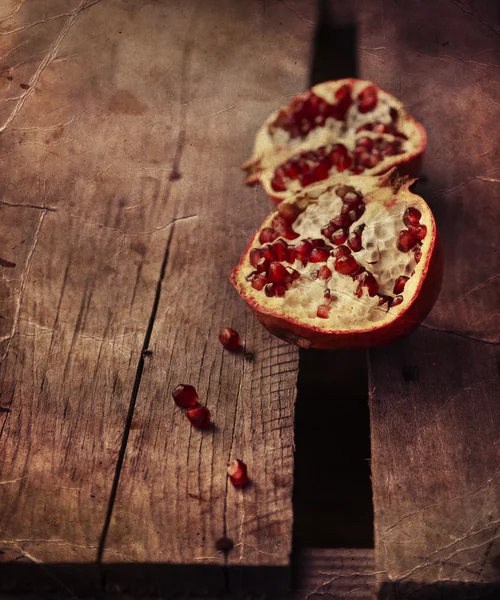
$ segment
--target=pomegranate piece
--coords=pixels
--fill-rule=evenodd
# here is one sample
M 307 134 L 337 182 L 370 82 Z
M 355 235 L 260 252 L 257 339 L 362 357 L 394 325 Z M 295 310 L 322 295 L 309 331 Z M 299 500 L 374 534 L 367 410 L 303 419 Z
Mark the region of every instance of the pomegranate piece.
M 260 181 L 271 198 L 277 203 L 303 188 L 342 174 L 381 174 L 396 166 L 404 167 L 404 172 L 414 174 L 419 162 L 418 158 L 425 151 L 426 137 L 424 128 L 405 112 L 398 100 L 371 82 L 353 79 L 344 79 L 321 83 L 292 99 L 288 106 L 282 107 L 267 119 L 258 132 L 255 140 L 253 156 L 243 166 L 248 172 L 247 184 L 253 184 Z M 342 121 L 342 127 L 331 127 L 332 121 Z M 318 128 L 322 129 L 321 135 L 310 134 Z M 301 151 L 297 152 L 296 138 L 299 138 Z M 351 151 L 352 139 L 356 140 L 355 149 Z
M 241 459 L 235 459 L 228 462 L 227 469 L 227 473 L 232 484 L 236 487 L 241 487 L 245 486 L 248 482 L 247 466 Z
M 241 348 L 241 340 L 240 336 L 236 330 L 229 328 L 224 328 L 219 335 L 219 339 L 224 348 L 228 350 L 233 351 Z
M 199 429 L 205 429 L 209 427 L 211 423 L 211 417 L 210 412 L 208 408 L 204 406 L 195 406 L 197 407 L 188 408 L 186 411 L 186 416 L 190 422 L 193 426 Z
M 172 392 L 172 396 L 177 406 L 184 408 L 192 407 L 197 405 L 198 401 L 198 396 L 196 390 L 192 385 L 186 384 L 179 384 Z
M 312 194 L 299 194 L 283 201 L 283 205 L 267 217 L 231 277 L 233 284 L 261 322 L 275 335 L 303 347 L 331 348 L 376 346 L 386 344 L 416 327 L 431 309 L 439 291 L 442 265 L 436 228 L 432 214 L 425 201 L 408 190 L 410 183 L 392 172 L 380 177 L 343 175 L 317 186 Z M 285 244 L 284 240 L 262 244 L 258 240 L 262 230 L 269 228 L 276 216 L 297 215 L 301 215 L 296 227 L 301 239 Z M 287 262 L 290 252 L 294 261 Z M 412 285 L 405 285 L 413 277 Z M 409 222 L 403 226 L 403 218 Z

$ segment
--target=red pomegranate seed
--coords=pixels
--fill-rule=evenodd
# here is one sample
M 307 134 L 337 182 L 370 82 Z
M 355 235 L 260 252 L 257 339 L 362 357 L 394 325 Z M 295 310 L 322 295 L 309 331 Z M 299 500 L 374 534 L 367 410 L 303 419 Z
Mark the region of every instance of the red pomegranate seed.
M 353 274 L 357 270 L 358 264 L 353 256 L 349 254 L 350 255 L 342 255 L 337 258 L 334 265 L 335 270 L 340 273 L 346 275 Z
M 282 285 L 278 284 L 274 284 L 274 295 L 277 297 L 282 297 L 284 296 L 286 291 L 286 287 Z
M 318 278 L 319 274 L 319 270 L 314 270 L 310 272 L 309 275 L 312 280 L 316 280 Z
M 293 281 L 299 278 L 300 277 L 300 273 L 296 270 L 292 268 L 288 267 L 287 270 L 291 280 Z
M 270 280 L 274 283 L 281 284 L 285 284 L 288 278 L 288 273 L 285 267 L 279 262 L 272 262 L 270 266 L 269 275 Z
M 258 291 L 261 291 L 268 282 L 268 280 L 265 276 L 257 274 L 255 274 L 252 279 L 251 283 L 252 287 Z
M 413 225 L 418 225 L 421 217 L 421 212 L 417 209 L 413 207 L 410 207 L 405 210 L 403 217 L 403 221 L 406 226 Z
M 268 258 L 262 257 L 256 266 L 256 271 L 259 273 L 264 273 L 268 275 L 271 262 Z
M 318 306 L 317 313 L 317 317 L 325 319 L 329 317 L 329 313 L 332 307 L 327 304 L 323 304 Z
M 319 247 L 313 249 L 310 256 L 310 262 L 314 263 L 327 261 L 330 255 L 330 251 L 329 248 L 325 247 Z
M 253 248 L 250 252 L 250 261 L 251 265 L 255 267 L 259 261 L 262 257 L 263 256 L 260 250 L 256 248 Z
M 265 295 L 269 297 L 273 297 L 275 294 L 275 288 L 274 284 L 270 283 L 268 283 L 265 285 L 264 292 L 265 290 Z
M 172 392 L 172 396 L 176 404 L 180 407 L 184 408 L 191 407 L 195 406 L 198 402 L 198 396 L 196 390 L 192 385 L 186 384 L 179 384 Z
M 311 175 L 313 177 L 315 182 L 324 180 L 328 177 L 330 168 L 328 161 L 321 161 L 317 166 L 313 168 Z
M 298 208 L 292 204 L 287 203 L 283 202 L 278 205 L 278 211 L 281 217 L 290 224 L 294 222 L 300 213 Z
M 286 176 L 292 180 L 297 179 L 299 172 L 297 164 L 294 160 L 291 160 L 284 164 L 284 168 Z
M 278 237 L 277 233 L 272 229 L 268 227 L 265 228 L 261 230 L 259 237 L 259 242 L 262 244 L 272 242 Z
M 295 248 L 291 246 L 290 245 L 287 249 L 287 253 L 286 260 L 288 263 L 293 264 L 295 261 L 296 255 Z
M 336 228 L 332 226 L 330 224 L 324 227 L 320 230 L 322 235 L 328 239 L 331 239 L 331 237 L 336 230 Z
M 361 217 L 364 213 L 366 209 L 365 205 L 364 204 L 360 204 L 353 210 L 355 211 L 350 211 L 349 216 L 351 220 L 355 221 L 361 218 Z M 352 212 L 354 212 L 354 219 L 351 217 L 353 217 Z
M 358 205 L 362 203 L 362 197 L 354 191 L 349 191 L 344 195 L 343 199 L 343 203 L 345 204 L 352 209 L 353 208 L 357 207 Z
M 286 260 L 288 247 L 288 244 L 282 240 L 278 240 L 272 245 L 273 249 L 273 252 L 277 259 L 277 260 L 282 261 Z
M 332 254 L 335 258 L 339 258 L 343 256 L 351 255 L 351 251 L 348 247 L 344 246 L 340 246 L 340 247 L 335 248 L 332 250 Z
M 235 350 L 241 348 L 241 339 L 237 331 L 233 329 L 229 328 L 224 328 L 219 335 L 219 339 L 224 348 L 228 350 Z
M 193 426 L 200 429 L 205 429 L 209 427 L 211 423 L 210 412 L 208 408 L 204 406 L 198 406 L 190 408 L 186 411 L 186 416 Z
M 401 252 L 407 252 L 413 248 L 416 244 L 418 240 L 414 236 L 410 231 L 406 230 L 402 230 L 398 236 L 397 247 Z
M 417 264 L 420 262 L 422 254 L 420 248 L 415 248 L 414 253 L 414 257 Z
M 336 300 L 338 298 L 334 295 L 333 295 L 329 289 L 326 289 L 324 293 L 324 297 L 327 302 L 330 303 Z
M 288 221 L 284 219 L 281 215 L 277 215 L 273 217 L 272 226 L 275 231 L 277 235 L 281 236 L 287 239 L 294 239 L 300 236 L 295 232 L 294 232 Z
M 328 116 L 331 116 L 337 120 L 345 120 L 346 114 L 348 110 L 352 103 L 351 90 L 351 85 L 345 84 L 338 89 L 335 93 L 335 97 L 337 100 L 337 104 L 328 106 Z
M 371 297 L 375 296 L 378 292 L 379 288 L 378 284 L 375 278 L 372 274 L 367 274 L 363 282 L 363 286 L 367 288 L 369 296 Z
M 373 148 L 373 141 L 371 138 L 367 137 L 360 137 L 356 142 L 356 148 L 355 152 L 358 154 L 363 154 L 361 153 L 367 152 L 369 153 Z
M 272 246 L 269 244 L 267 244 L 261 247 L 261 249 L 262 255 L 266 258 L 271 261 L 275 260 L 276 258 L 274 254 L 274 250 Z
M 282 192 L 286 191 L 286 184 L 282 177 L 275 175 L 271 181 L 271 186 L 274 191 L 278 192 Z
M 331 237 L 331 239 L 332 243 L 338 246 L 343 244 L 346 242 L 348 235 L 348 230 L 346 229 L 340 229 L 336 231 L 335 231 Z
M 325 245 L 325 243 L 323 239 L 321 238 L 310 239 L 309 241 L 311 244 L 313 248 L 324 247 Z
M 404 289 L 405 285 L 409 278 L 409 277 L 404 276 L 400 276 L 396 281 L 393 289 L 393 293 L 397 295 L 402 293 Z
M 352 168 L 351 169 L 351 173 L 355 175 L 363 173 L 365 169 L 361 166 L 360 165 L 356 165 Z
M 372 155 L 365 152 L 361 155 L 360 159 L 360 163 L 367 168 L 372 168 L 376 166 L 377 162 L 377 161 L 376 157 Z
M 331 219 L 330 224 L 331 226 L 335 227 L 336 230 L 342 228 L 348 227 L 350 223 L 349 224 L 349 219 L 348 215 L 344 214 L 341 214 Z
M 424 239 L 427 233 L 427 228 L 424 224 L 420 224 L 416 226 L 409 225 L 408 228 L 411 233 L 420 241 Z
M 305 187 L 312 184 L 316 182 L 316 181 L 312 173 L 304 173 L 299 175 L 298 179 L 302 187 Z
M 331 270 L 325 265 L 323 265 L 319 270 L 318 274 L 318 278 L 322 280 L 326 280 L 330 278 L 332 274 Z
M 402 303 L 403 301 L 403 297 L 401 296 L 395 296 L 390 303 L 390 307 L 396 306 Z
M 299 260 L 304 263 L 307 263 L 310 257 L 313 247 L 311 243 L 307 240 L 303 240 L 295 247 L 296 257 Z
M 347 241 L 348 246 L 350 247 L 352 251 L 357 252 L 361 250 L 362 248 L 361 234 L 359 233 L 352 233 L 349 237 Z
M 348 157 L 348 152 L 346 147 L 342 144 L 334 144 L 331 149 L 328 157 L 330 162 L 333 166 L 337 166 L 338 164 L 343 163 L 346 157 Z
M 247 468 L 246 464 L 242 461 L 238 459 L 234 459 L 229 462 L 227 466 L 227 472 L 231 482 L 235 487 L 242 487 L 247 484 L 248 481 Z
M 377 88 L 373 85 L 369 85 L 361 91 L 358 97 L 358 109 L 360 113 L 366 113 L 372 111 L 377 105 L 378 101 Z
M 373 127 L 373 131 L 376 133 L 381 134 L 386 133 L 390 133 L 390 129 L 388 125 L 381 123 L 376 123 Z
M 339 187 L 336 191 L 336 195 L 342 199 L 344 199 L 347 194 L 350 193 L 354 193 L 354 188 L 351 186 L 344 185 Z M 357 193 L 356 196 L 357 198 Z

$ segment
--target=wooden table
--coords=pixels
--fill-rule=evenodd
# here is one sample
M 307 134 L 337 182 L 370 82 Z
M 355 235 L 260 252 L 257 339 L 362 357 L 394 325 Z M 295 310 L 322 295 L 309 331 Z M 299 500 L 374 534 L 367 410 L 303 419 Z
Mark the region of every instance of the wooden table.
M 0 158 L 2 171 L 0 210 L 0 590 L 86 596 L 104 589 L 117 593 L 279 593 L 295 582 L 294 598 L 377 598 L 499 597 L 500 561 L 500 451 L 498 343 L 499 97 L 498 24 L 493 3 L 437 0 L 424 8 L 418 1 L 346 4 L 292 0 L 235 1 L 37 0 L 5 0 L 0 7 Z M 410 337 L 386 349 L 362 353 L 313 353 L 285 345 L 260 327 L 231 288 L 227 276 L 270 205 L 261 190 L 244 188 L 239 165 L 249 154 L 254 133 L 263 118 L 313 81 L 350 75 L 371 79 L 397 96 L 428 129 L 429 147 L 418 191 L 431 203 L 441 231 L 447 264 L 442 295 L 427 321 Z M 367 489 L 337 457 L 350 439 L 361 444 L 360 473 L 368 467 L 370 436 L 375 552 L 360 533 L 353 549 L 311 549 L 307 531 L 326 531 L 320 542 L 346 546 L 354 539 L 342 530 L 343 509 Z M 214 430 L 193 431 L 169 394 L 179 382 L 192 383 L 213 414 Z M 337 433 L 333 441 L 311 434 L 316 401 L 328 403 Z M 247 462 L 253 485 L 241 492 L 228 484 L 224 468 L 231 457 Z M 223 351 L 217 335 L 225 325 L 238 329 L 253 360 Z M 307 477 L 319 466 L 328 465 L 319 478 L 326 487 L 315 491 Z M 296 461 L 294 562 L 292 566 L 294 456 Z M 297 451 L 294 455 L 294 420 L 298 374 Z M 315 31 L 322 62 L 311 59 Z M 342 50 L 356 36 L 357 57 Z M 230 538 L 235 548 L 221 552 L 220 538 Z M 324 448 L 316 464 L 307 448 Z

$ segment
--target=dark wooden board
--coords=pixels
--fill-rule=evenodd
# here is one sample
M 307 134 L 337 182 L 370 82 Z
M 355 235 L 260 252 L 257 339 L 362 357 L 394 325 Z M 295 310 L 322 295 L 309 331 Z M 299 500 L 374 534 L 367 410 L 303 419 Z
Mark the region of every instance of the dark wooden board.
M 293 427 L 298 351 L 269 336 L 255 321 L 229 285 L 227 275 L 270 205 L 262 192 L 244 187 L 239 165 L 250 153 L 255 130 L 267 114 L 307 85 L 307 60 L 314 19 L 314 3 L 286 2 L 134 3 L 125 0 L 5 4 L 0 15 L 1 46 L 5 62 L 0 74 L 1 118 L 0 291 L 1 392 L 0 435 L 0 585 L 2 590 L 60 587 L 70 594 L 107 583 L 115 590 L 136 561 L 138 581 L 153 573 L 180 587 L 193 581 L 193 564 L 211 568 L 205 579 L 217 591 L 249 583 L 289 585 L 292 529 Z M 213 413 L 216 429 L 203 433 L 192 430 L 169 396 L 172 386 L 184 380 L 194 382 Z M 233 490 L 225 478 L 226 461 L 236 455 L 247 461 L 253 484 L 244 492 Z M 224 353 L 217 339 L 221 327 L 236 326 L 255 359 Z M 227 558 L 214 547 L 223 534 L 233 538 L 236 547 Z M 265 582 L 257 570 L 274 567 L 278 576 Z M 106 569 L 96 569 L 103 558 Z
M 491 134 L 500 116 L 499 103 L 498 17 L 491 2 L 466 3 L 437 1 L 425 6 L 418 2 L 367 4 L 359 14 L 361 73 L 402 99 L 411 113 L 426 126 L 429 138 L 423 173 L 416 190 L 428 200 L 437 218 L 445 253 L 446 267 L 442 292 L 436 307 L 418 331 L 393 347 L 370 352 L 370 398 L 376 558 L 380 581 L 387 581 L 381 592 L 382 598 L 497 597 L 487 584 L 499 580 L 500 535 L 500 495 L 498 485 L 500 466 L 500 434 L 498 350 L 499 334 L 498 224 L 500 220 L 500 177 L 498 136 Z

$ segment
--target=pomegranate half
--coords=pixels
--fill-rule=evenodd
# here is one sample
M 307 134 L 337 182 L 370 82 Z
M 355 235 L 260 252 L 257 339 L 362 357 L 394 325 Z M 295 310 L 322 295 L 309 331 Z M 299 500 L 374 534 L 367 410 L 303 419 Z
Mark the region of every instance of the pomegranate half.
M 230 278 L 238 292 L 265 327 L 278 337 L 302 347 L 329 349 L 383 346 L 413 330 L 429 313 L 439 294 L 443 269 L 442 256 L 435 222 L 430 209 L 423 199 L 408 189 L 415 180 L 401 179 L 394 168 L 390 173 L 378 177 L 338 175 L 336 179 L 311 186 L 307 191 L 283 201 L 266 219 L 251 241 Z
M 302 94 L 295 96 L 287 107 L 282 108 L 270 115 L 258 132 L 255 140 L 253 157 L 241 166 L 248 174 L 246 181 L 249 185 L 261 182 L 267 194 L 276 203 L 312 184 L 343 172 L 353 175 L 372 175 L 386 172 L 397 165 L 401 174 L 416 175 L 426 146 L 426 134 L 423 126 L 406 113 L 398 100 L 369 81 L 353 79 L 343 79 L 319 84 Z

